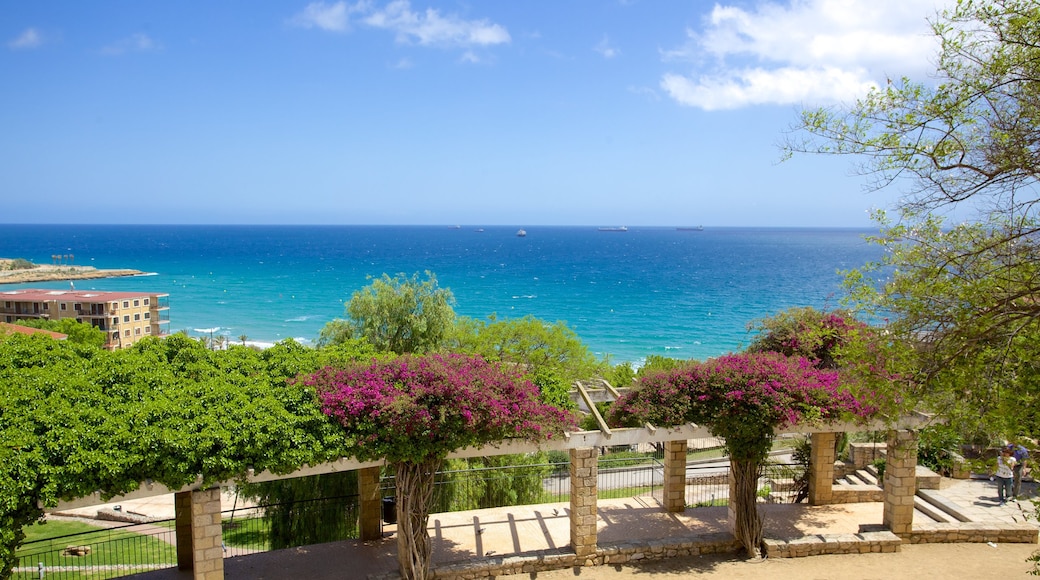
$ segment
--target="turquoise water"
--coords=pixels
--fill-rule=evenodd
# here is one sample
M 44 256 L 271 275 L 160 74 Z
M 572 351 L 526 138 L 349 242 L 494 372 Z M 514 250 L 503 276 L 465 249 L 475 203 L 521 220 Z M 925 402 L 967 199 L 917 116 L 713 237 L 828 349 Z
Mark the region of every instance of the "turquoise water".
M 702 359 L 736 350 L 748 342 L 747 323 L 793 306 L 835 307 L 841 295 L 839 270 L 853 268 L 880 257 L 880 249 L 863 241 L 866 230 L 707 228 L 703 231 L 631 227 L 625 232 L 602 232 L 593 227 L 525 227 L 527 237 L 516 237 L 519 227 L 311 226 L 132 226 L 4 225 L 0 227 L 0 256 L 50 263 L 52 254 L 74 254 L 76 265 L 139 269 L 153 274 L 144 277 L 77 281 L 76 289 L 149 291 L 170 293 L 171 331 L 186 330 L 193 335 L 222 334 L 234 340 L 245 334 L 250 341 L 273 342 L 290 337 L 310 343 L 325 323 L 344 314 L 344 302 L 373 275 L 430 271 L 455 294 L 457 313 L 482 319 L 495 312 L 499 317 L 517 317 L 529 314 L 551 321 L 564 320 L 596 354 L 637 363 L 650 354 Z M 22 287 L 68 288 L 68 282 L 0 286 L 0 290 Z

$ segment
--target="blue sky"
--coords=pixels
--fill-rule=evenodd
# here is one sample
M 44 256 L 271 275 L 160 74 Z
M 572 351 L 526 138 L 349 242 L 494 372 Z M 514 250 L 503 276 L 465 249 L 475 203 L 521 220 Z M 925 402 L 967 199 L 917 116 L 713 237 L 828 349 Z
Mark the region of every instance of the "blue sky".
M 849 159 L 801 156 L 780 164 L 777 144 L 802 107 L 847 103 L 887 77 L 927 78 L 937 48 L 927 25 L 941 0 L 782 0 L 774 2 L 675 0 L 478 1 L 420 0 L 317 2 L 98 2 L 21 2 L 5 4 L 0 33 L 0 171 L 1 223 L 179 223 L 810 226 L 868 226 L 868 209 L 887 206 L 899 191 L 866 192 Z

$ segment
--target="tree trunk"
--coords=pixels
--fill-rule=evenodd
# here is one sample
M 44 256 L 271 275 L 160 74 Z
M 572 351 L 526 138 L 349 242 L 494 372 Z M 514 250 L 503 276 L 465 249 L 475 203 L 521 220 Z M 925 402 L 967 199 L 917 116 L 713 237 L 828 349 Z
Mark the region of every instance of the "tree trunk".
M 760 462 L 748 459 L 731 460 L 730 467 L 733 482 L 731 489 L 731 512 L 735 518 L 734 531 L 736 538 L 742 545 L 750 558 L 757 558 L 762 556 L 761 548 L 763 541 L 763 525 L 757 509 L 757 485 L 760 474 Z
M 427 526 L 434 485 L 434 476 L 444 460 L 437 458 L 418 463 L 402 462 L 396 465 L 396 504 L 398 532 L 398 559 L 401 577 L 406 580 L 424 580 L 429 579 L 432 547 L 427 530 Z

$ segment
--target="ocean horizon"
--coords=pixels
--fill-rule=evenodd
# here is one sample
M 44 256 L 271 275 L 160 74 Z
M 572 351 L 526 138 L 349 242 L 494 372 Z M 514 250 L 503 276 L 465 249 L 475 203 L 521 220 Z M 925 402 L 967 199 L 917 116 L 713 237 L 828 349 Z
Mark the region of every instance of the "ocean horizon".
M 456 296 L 456 313 L 478 319 L 534 316 L 552 322 L 564 320 L 596 355 L 639 364 L 649 355 L 703 359 L 739 350 L 749 342 L 748 324 L 794 306 L 839 307 L 843 271 L 880 259 L 883 250 L 863 239 L 877 230 L 852 228 L 633 227 L 560 226 L 212 225 L 103 225 L 11 224 L 0 227 L 0 257 L 25 259 L 47 265 L 54 254 L 73 254 L 75 264 L 107 269 L 128 268 L 150 273 L 140 277 L 76 280 L 76 289 L 169 293 L 171 329 L 195 336 L 221 335 L 236 343 L 242 335 L 250 342 L 268 344 L 289 338 L 312 344 L 325 323 L 344 316 L 344 303 L 375 276 L 430 272 Z M 68 281 L 0 285 L 0 292 L 18 288 L 69 288 Z

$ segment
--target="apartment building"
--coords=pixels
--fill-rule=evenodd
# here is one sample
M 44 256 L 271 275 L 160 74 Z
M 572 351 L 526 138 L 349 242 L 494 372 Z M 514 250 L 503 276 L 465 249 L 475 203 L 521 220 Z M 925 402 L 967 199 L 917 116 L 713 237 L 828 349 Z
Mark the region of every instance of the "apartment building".
M 164 336 L 169 334 L 169 313 L 168 294 L 146 294 L 131 292 L 115 292 L 33 289 L 0 291 L 0 321 L 13 323 L 20 319 L 43 318 L 55 320 L 71 318 L 98 328 L 106 333 L 106 348 L 110 350 L 125 348 L 146 336 Z

